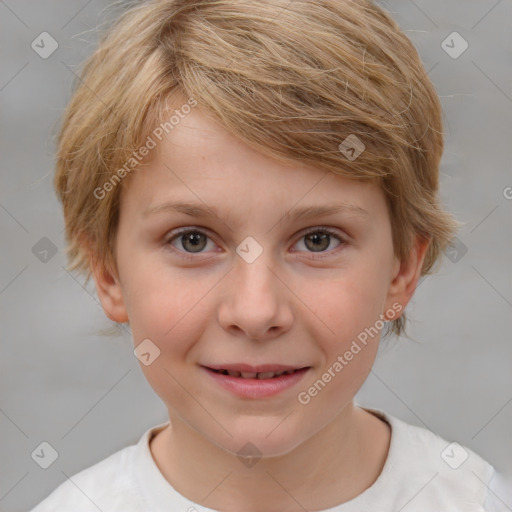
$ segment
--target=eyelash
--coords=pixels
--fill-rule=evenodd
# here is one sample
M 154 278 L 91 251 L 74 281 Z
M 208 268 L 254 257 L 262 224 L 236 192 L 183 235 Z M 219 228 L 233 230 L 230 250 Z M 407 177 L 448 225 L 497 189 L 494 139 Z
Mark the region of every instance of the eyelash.
M 337 250 L 348 243 L 346 239 L 340 236 L 339 232 L 327 227 L 320 226 L 318 227 L 310 228 L 300 236 L 296 243 L 308 235 L 314 233 L 325 233 L 337 239 L 340 243 L 336 248 L 327 251 L 311 252 L 309 253 L 314 257 L 311 259 L 319 260 L 331 255 L 332 252 Z M 198 228 L 188 227 L 176 232 L 166 240 L 165 244 L 174 252 L 179 254 L 183 258 L 187 260 L 197 260 L 197 258 L 194 254 L 199 255 L 203 253 L 191 253 L 176 249 L 172 244 L 172 242 L 181 236 L 188 233 L 198 233 L 203 234 L 212 240 L 208 233 Z M 297 252 L 305 252 L 303 251 L 294 251 Z

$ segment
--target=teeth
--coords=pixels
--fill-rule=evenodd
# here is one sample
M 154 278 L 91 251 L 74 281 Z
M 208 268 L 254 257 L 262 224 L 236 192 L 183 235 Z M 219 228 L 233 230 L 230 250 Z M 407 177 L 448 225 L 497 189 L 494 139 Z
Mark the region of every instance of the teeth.
M 273 372 L 262 372 L 257 374 L 257 378 L 260 379 L 268 379 L 273 378 L 276 374 Z
M 243 372 L 228 370 L 216 370 L 217 372 L 222 374 L 227 375 L 234 377 L 239 377 L 247 379 L 269 379 L 280 376 L 284 374 L 288 375 L 293 373 L 297 370 L 291 370 L 276 372 L 258 372 L 260 373 L 252 372 Z
M 290 374 L 295 372 L 295 370 L 282 371 L 278 372 L 258 372 L 260 373 L 252 372 L 244 372 L 232 371 L 226 370 L 227 374 L 234 377 L 239 377 L 249 379 L 258 379 L 262 380 L 265 379 L 269 379 L 280 376 L 284 374 Z
M 241 372 L 242 379 L 243 378 L 248 378 L 255 379 L 258 374 L 255 372 Z M 239 373 L 240 376 L 240 372 L 235 372 L 238 373 Z

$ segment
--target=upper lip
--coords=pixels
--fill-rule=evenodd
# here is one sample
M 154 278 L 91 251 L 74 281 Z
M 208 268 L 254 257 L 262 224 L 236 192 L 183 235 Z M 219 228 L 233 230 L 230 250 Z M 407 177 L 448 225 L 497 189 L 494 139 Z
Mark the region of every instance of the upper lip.
M 278 372 L 286 371 L 291 370 L 297 370 L 306 367 L 298 365 L 294 366 L 290 365 L 270 364 L 266 364 L 254 366 L 248 364 L 242 363 L 236 363 L 232 364 L 210 365 L 205 367 L 216 370 L 225 370 L 242 372 L 253 373 Z

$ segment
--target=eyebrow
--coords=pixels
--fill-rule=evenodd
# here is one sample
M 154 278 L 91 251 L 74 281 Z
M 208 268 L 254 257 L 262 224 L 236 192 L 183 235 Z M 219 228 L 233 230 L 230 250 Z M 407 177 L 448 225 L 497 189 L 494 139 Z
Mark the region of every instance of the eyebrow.
M 343 213 L 365 217 L 369 217 L 369 213 L 360 206 L 345 202 L 339 203 L 331 203 L 320 205 L 314 205 L 297 208 L 292 208 L 282 216 L 280 222 L 284 219 L 299 220 L 332 215 L 338 213 Z M 170 201 L 151 206 L 143 211 L 143 216 L 146 217 L 152 214 L 163 212 L 176 212 L 199 218 L 209 217 L 213 215 L 219 218 L 222 218 L 217 208 L 196 203 L 192 203 L 179 201 L 174 202 Z M 229 222 L 230 216 L 225 219 Z

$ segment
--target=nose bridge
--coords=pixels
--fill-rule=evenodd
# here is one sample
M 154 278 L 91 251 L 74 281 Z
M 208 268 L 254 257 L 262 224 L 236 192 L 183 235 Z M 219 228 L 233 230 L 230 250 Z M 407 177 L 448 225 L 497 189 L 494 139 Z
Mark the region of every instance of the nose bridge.
M 243 331 L 249 337 L 254 339 L 263 338 L 281 333 L 291 325 L 292 317 L 288 295 L 284 286 L 276 276 L 276 268 L 271 251 L 256 247 L 254 239 L 242 242 L 237 248 L 237 254 L 228 284 L 229 289 L 219 310 L 219 321 L 225 329 Z
M 236 252 L 237 256 L 234 260 L 235 270 L 235 275 L 240 282 L 246 289 L 246 293 L 261 291 L 270 291 L 274 275 L 270 269 L 276 266 L 275 264 L 273 251 L 269 244 L 268 239 L 263 240 L 263 236 L 258 236 L 258 240 L 251 236 L 247 236 L 236 248 Z
M 272 257 L 269 250 L 264 252 L 253 261 L 249 262 L 245 260 L 241 257 L 237 258 L 235 265 L 235 275 L 242 298 L 252 299 L 254 301 L 263 301 L 265 304 L 258 304 L 261 306 L 266 304 L 269 306 L 277 302 L 275 282 L 276 278 L 271 268 L 273 266 Z

